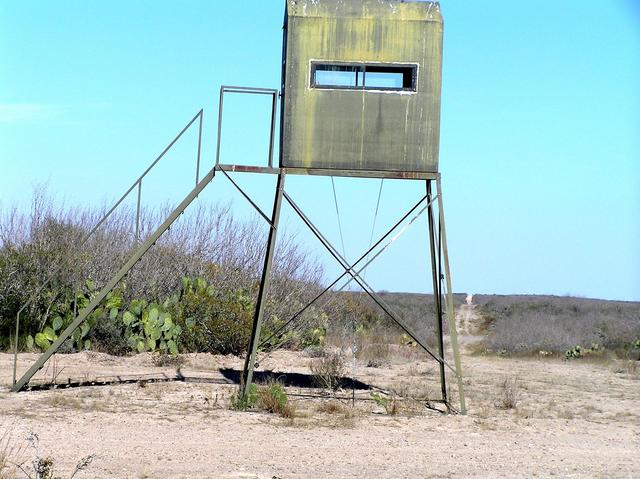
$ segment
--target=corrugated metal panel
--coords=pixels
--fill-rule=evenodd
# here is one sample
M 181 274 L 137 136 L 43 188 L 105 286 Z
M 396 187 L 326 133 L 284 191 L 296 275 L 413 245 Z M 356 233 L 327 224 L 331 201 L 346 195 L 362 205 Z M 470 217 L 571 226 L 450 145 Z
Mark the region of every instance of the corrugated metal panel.
M 442 42 L 442 20 L 438 4 L 431 2 L 402 2 L 386 0 L 349 1 L 345 0 L 289 0 L 286 39 L 286 66 L 285 75 L 282 167 L 434 172 L 438 169 Z M 311 61 L 337 62 L 418 64 L 416 92 L 322 89 L 311 88 Z

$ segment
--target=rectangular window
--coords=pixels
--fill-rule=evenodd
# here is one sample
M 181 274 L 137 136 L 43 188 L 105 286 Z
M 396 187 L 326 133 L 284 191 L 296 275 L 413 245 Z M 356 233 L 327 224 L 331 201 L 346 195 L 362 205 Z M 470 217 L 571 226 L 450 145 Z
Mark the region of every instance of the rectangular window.
M 409 91 L 416 91 L 416 83 L 417 65 L 356 64 L 323 63 L 311 62 L 311 87 L 323 89 L 345 89 L 368 90 Z
M 363 72 L 362 67 L 353 65 L 340 65 L 318 64 L 315 67 L 315 73 L 314 82 L 315 86 L 340 87 L 353 88 L 362 86 L 363 78 Z

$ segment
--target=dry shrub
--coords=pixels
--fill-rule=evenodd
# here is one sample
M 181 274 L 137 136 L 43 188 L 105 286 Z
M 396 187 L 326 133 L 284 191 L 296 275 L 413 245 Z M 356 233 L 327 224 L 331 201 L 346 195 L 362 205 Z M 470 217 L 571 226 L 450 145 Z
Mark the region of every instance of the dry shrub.
M 15 444 L 11 437 L 9 429 L 6 429 L 0 436 L 0 479 L 7 479 L 14 477 L 13 473 L 15 470 L 15 464 L 18 463 L 23 452 L 23 448 Z
M 0 204 L 0 349 L 6 349 L 15 327 L 16 312 L 32 294 L 36 298 L 21 316 L 19 346 L 26 347 L 26 337 L 41 331 L 54 307 L 91 279 L 98 289 L 105 285 L 138 246 L 135 236 L 136 210 L 123 202 L 87 241 L 83 240 L 103 216 L 105 209 L 90 206 L 67 207 L 41 188 L 34 192 L 31 211 Z M 134 298 L 151 301 L 169 296 L 179 288 L 183 277 L 203 277 L 218 291 L 246 291 L 251 299 L 255 298 L 264 256 L 266 228 L 261 227 L 257 219 L 240 220 L 235 218 L 229 204 L 192 204 L 128 274 L 124 299 L 125 305 Z M 317 294 L 322 273 L 322 265 L 298 243 L 294 235 L 285 231 L 280 236 L 274 256 L 273 276 L 265 318 L 288 317 L 300 309 L 299 303 L 311 299 Z M 92 341 L 98 343 L 106 353 L 121 354 L 130 350 L 116 319 L 97 323 Z M 161 207 L 141 208 L 140 237 L 145 240 L 164 220 L 172 208 L 168 205 Z M 40 283 L 53 274 L 48 287 L 40 291 Z M 301 320 L 309 323 L 318 320 L 313 314 Z M 68 266 L 56 271 L 56 266 L 64 264 L 66 258 Z
M 323 357 L 312 361 L 309 366 L 311 371 L 314 376 L 314 380 L 319 387 L 334 391 L 340 387 L 346 371 L 346 365 L 344 355 L 340 352 L 330 352 Z
M 324 401 L 317 406 L 317 411 L 325 414 L 330 417 L 325 417 L 319 420 L 317 424 L 319 426 L 326 426 L 334 428 L 350 428 L 356 425 L 359 412 L 357 409 L 347 406 L 340 402 L 335 400 Z
M 311 345 L 304 348 L 302 352 L 302 355 L 309 358 L 320 358 L 326 356 L 326 351 L 324 347 L 320 345 Z
M 282 417 L 290 419 L 295 416 L 295 410 L 289 401 L 287 395 L 281 382 L 272 380 L 265 385 L 258 388 L 257 407 L 268 412 L 279 415 Z
M 388 367 L 391 365 L 390 357 L 391 351 L 388 343 L 373 342 L 375 343 L 363 344 L 359 352 L 358 357 L 361 361 L 364 361 L 367 367 L 375 368 Z
M 508 410 L 517 408 L 519 397 L 519 388 L 518 381 L 513 378 L 507 378 L 501 383 L 500 390 L 500 395 L 494 404 L 496 408 Z
M 28 460 L 23 457 L 26 451 L 24 446 L 17 446 L 11 440 L 7 430 L 0 437 L 0 479 L 12 479 L 18 477 L 24 477 L 36 479 L 58 479 L 62 476 L 56 473 L 55 466 L 56 459 L 50 456 L 45 456 L 42 452 L 39 446 L 39 436 L 33 432 L 30 432 L 26 441 L 32 450 L 32 459 Z M 84 457 L 77 462 L 74 469 L 68 477 L 71 479 L 76 477 L 77 473 L 86 470 L 91 464 L 96 457 L 96 453 Z M 20 475 L 16 475 L 19 471 Z
M 587 345 L 596 344 L 601 348 L 611 351 L 623 350 L 624 346 L 640 336 L 640 303 L 548 296 L 491 296 L 475 295 L 474 299 L 479 313 L 490 320 L 489 334 L 485 344 L 493 351 L 514 354 L 537 354 L 541 351 L 562 354 L 578 345 Z
M 168 367 L 167 366 L 179 368 L 183 366 L 186 362 L 185 356 L 179 355 L 174 355 L 161 352 L 161 353 L 151 355 L 151 361 L 155 367 L 161 367 Z
M 635 378 L 640 377 L 640 361 L 632 360 L 627 360 L 622 362 L 622 365 L 615 370 L 616 373 L 621 374 L 626 374 Z
M 346 409 L 344 405 L 338 401 L 332 400 L 330 401 L 324 401 L 320 403 L 317 407 L 317 411 L 327 414 L 339 414 L 344 413 Z
M 386 397 L 376 393 L 372 393 L 371 396 L 375 403 L 383 407 L 388 415 L 397 415 L 399 411 L 399 403 L 396 397 Z

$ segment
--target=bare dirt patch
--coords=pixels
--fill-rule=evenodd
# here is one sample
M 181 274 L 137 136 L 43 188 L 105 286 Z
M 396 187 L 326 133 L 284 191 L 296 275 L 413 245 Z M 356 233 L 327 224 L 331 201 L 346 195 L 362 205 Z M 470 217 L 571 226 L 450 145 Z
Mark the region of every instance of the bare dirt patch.
M 242 361 L 234 356 L 188 355 L 180 373 L 199 382 L 153 382 L 14 393 L 0 390 L 0 437 L 4 431 L 14 444 L 21 444 L 30 430 L 38 433 L 41 449 L 53 458 L 61 477 L 72 471 L 79 458 L 92 454 L 97 455 L 90 467 L 76 476 L 101 478 L 174 477 L 259 478 L 398 477 L 633 477 L 640 469 L 640 380 L 620 366 L 551 359 L 517 359 L 463 355 L 469 412 L 467 416 L 445 415 L 428 410 L 409 401 L 400 401 L 393 415 L 372 400 L 351 402 L 332 399 L 314 400 L 289 395 L 297 416 L 290 419 L 262 412 L 241 412 L 229 410 L 229 397 L 238 389 L 220 373 L 220 368 L 240 369 Z M 72 377 L 175 374 L 176 369 L 158 367 L 145 355 L 123 358 L 91 353 L 57 356 L 57 367 Z M 357 380 L 405 393 L 432 394 L 437 392 L 437 370 L 433 363 L 419 359 L 378 368 L 358 365 Z M 260 365 L 264 368 L 309 374 L 309 359 L 300 353 L 278 351 Z M 500 407 L 505 379 L 517 389 L 517 405 L 512 408 Z M 0 383 L 10 383 L 11 355 L 0 354 Z M 26 354 L 19 357 L 23 368 L 36 358 Z M 370 398 L 370 391 L 358 391 L 359 398 Z

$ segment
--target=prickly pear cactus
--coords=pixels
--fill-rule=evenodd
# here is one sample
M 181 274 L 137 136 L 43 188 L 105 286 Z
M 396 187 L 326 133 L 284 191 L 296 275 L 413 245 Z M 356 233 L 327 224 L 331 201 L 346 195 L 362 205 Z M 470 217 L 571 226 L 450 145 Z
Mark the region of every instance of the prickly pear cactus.
M 174 323 L 170 314 L 164 304 L 153 303 L 149 304 L 142 300 L 132 301 L 129 309 L 123 313 L 122 320 L 127 328 L 128 344 L 131 349 L 140 353 L 147 351 L 157 351 L 174 355 L 178 354 L 178 341 L 183 329 Z

